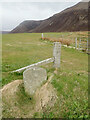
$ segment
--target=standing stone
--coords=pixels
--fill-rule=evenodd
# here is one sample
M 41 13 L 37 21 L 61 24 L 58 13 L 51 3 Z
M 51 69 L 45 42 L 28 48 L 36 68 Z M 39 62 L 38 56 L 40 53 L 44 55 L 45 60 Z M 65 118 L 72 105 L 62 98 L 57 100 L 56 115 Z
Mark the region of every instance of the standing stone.
M 31 68 L 24 71 L 23 76 L 24 83 L 25 91 L 28 95 L 33 95 L 37 89 L 37 88 L 41 86 L 43 82 L 45 82 L 47 79 L 47 74 L 46 70 L 42 68 L 37 67 L 35 68 Z
M 53 53 L 54 59 L 54 66 L 55 68 L 59 68 L 60 66 L 60 62 L 61 50 L 61 43 L 59 42 L 55 42 L 54 45 Z

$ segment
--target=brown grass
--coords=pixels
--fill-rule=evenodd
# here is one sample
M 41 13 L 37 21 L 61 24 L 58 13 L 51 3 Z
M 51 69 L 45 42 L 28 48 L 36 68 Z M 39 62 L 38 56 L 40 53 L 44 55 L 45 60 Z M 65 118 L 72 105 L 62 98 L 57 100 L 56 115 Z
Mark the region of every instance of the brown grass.
M 87 33 L 83 32 L 79 32 L 81 33 L 78 33 L 78 35 L 82 35 L 82 37 L 88 37 L 88 31 Z
M 48 38 L 44 37 L 46 38 L 42 38 L 40 39 L 45 40 L 53 42 L 62 42 L 60 43 L 68 46 L 70 46 L 72 44 L 72 40 L 71 39 L 67 39 L 57 38 L 58 39 L 54 38 L 50 38 L 52 39 Z

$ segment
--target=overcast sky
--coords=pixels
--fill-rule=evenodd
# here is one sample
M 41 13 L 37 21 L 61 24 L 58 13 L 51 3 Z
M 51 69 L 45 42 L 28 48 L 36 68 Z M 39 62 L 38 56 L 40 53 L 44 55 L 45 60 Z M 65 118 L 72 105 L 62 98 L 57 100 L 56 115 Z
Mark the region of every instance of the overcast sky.
M 55 0 L 56 1 L 55 3 L 54 0 L 51 1 L 54 1 L 52 2 L 49 0 L 47 1 L 49 2 L 46 2 L 42 0 L 42 2 L 36 2 L 41 0 L 37 0 L 35 1 L 33 0 L 33 2 L 28 2 L 31 0 L 18 0 L 18 3 L 17 0 L 12 0 L 12 2 L 9 1 L 11 0 L 3 0 L 3 3 L 2 0 L 1 1 L 0 6 L 0 10 L 1 12 L 2 10 L 2 14 L 0 11 L 0 14 L 2 21 L 2 30 L 6 30 L 6 31 L 10 30 L 9 31 L 16 27 L 18 25 L 25 20 L 42 20 L 47 18 L 71 6 L 72 6 L 81 1 L 82 0 L 62 0 L 65 2 L 63 2 L 60 0 Z M 0 29 L 1 31 L 1 27 Z

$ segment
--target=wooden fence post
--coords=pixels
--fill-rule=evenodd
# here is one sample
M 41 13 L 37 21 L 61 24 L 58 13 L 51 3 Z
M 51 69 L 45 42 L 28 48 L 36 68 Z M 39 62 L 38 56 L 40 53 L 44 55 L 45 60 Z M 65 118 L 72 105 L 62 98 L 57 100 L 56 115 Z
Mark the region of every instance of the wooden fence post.
M 73 42 L 73 37 L 72 39 L 72 44 Z
M 87 40 L 87 52 L 88 50 L 88 38 Z
M 63 42 L 63 35 L 61 35 L 62 40 Z
M 75 47 L 77 50 L 77 38 L 75 38 Z
M 54 60 L 54 67 L 56 68 L 60 68 L 60 62 L 61 50 L 61 43 L 59 42 L 54 42 L 53 54 Z
M 80 37 L 79 44 L 79 51 L 81 47 L 81 39 Z
M 43 32 L 42 34 L 42 40 L 43 38 Z

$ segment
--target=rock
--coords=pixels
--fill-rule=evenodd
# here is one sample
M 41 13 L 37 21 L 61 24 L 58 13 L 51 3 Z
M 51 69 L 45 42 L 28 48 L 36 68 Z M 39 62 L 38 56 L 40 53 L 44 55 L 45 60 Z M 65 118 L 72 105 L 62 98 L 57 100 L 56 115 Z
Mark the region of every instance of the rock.
M 54 42 L 53 57 L 54 57 L 54 66 L 55 68 L 59 68 L 60 66 L 60 62 L 61 50 L 61 43 L 59 42 Z
M 33 95 L 39 86 L 40 87 L 47 79 L 47 73 L 45 69 L 38 67 L 34 67 L 36 68 L 30 68 L 24 71 L 23 76 L 25 90 L 28 95 Z

